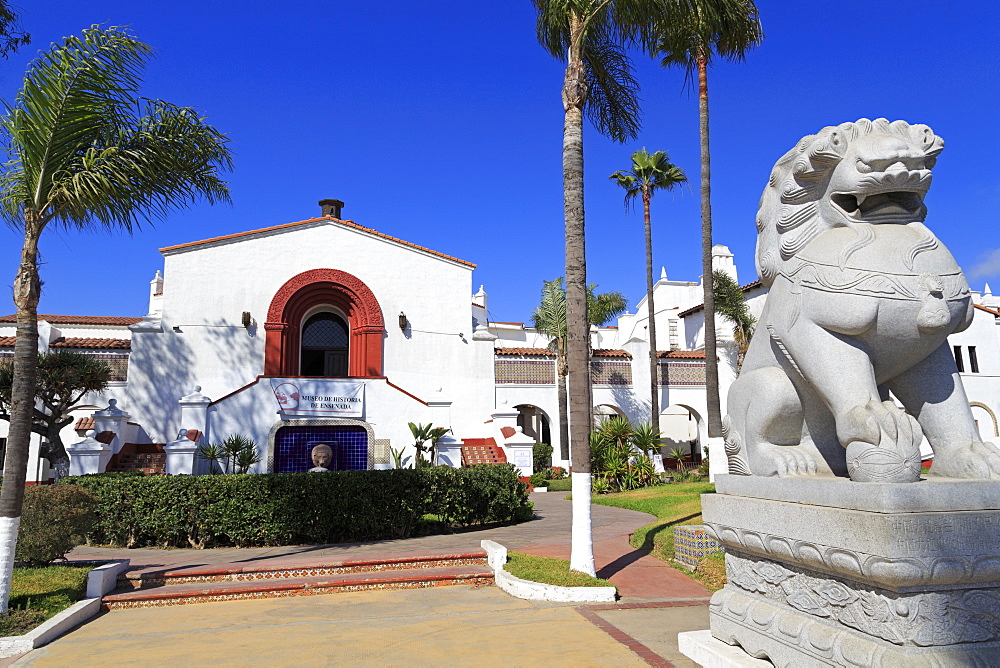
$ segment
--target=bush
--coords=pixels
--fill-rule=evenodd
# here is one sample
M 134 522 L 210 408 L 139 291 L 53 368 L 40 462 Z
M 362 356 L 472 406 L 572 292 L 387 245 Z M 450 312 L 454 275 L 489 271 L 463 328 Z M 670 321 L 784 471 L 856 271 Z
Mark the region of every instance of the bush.
M 531 485 L 534 487 L 547 487 L 549 478 L 547 473 L 548 469 L 537 472 L 531 475 L 530 478 Z
M 539 472 L 551 466 L 551 457 L 553 453 L 553 447 L 545 443 L 536 443 L 533 447 L 533 464 L 535 472 Z
M 152 546 L 208 547 L 233 545 L 242 547 L 272 545 L 315 544 L 393 539 L 412 536 L 428 513 L 440 516 L 446 524 L 463 526 L 525 520 L 532 516 L 525 485 L 517 480 L 517 471 L 512 465 L 484 465 L 461 469 L 435 467 L 381 471 L 355 471 L 243 475 L 118 477 L 97 475 L 62 479 L 89 488 L 99 499 L 98 520 L 90 536 L 93 542 L 131 547 Z
M 95 523 L 98 500 L 97 496 L 80 486 L 68 484 L 56 486 L 30 486 L 26 488 L 15 554 L 15 560 L 35 566 L 45 565 L 64 556 L 75 547 L 86 542 L 86 536 L 91 530 Z

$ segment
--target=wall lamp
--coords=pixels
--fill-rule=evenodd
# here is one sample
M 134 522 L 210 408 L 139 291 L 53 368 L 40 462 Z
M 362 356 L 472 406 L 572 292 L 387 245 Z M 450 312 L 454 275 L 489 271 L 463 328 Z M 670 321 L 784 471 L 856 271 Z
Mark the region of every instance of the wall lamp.
M 400 312 L 398 319 L 398 323 L 401 330 L 405 331 L 409 325 L 407 318 L 403 312 Z
M 243 327 L 249 329 L 252 324 L 251 312 L 242 312 L 242 316 L 241 320 Z

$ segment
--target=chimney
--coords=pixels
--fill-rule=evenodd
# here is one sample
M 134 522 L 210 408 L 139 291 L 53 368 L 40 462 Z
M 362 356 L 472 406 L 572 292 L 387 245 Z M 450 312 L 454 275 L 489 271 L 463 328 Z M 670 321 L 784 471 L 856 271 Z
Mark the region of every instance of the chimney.
M 324 199 L 317 202 L 321 207 L 321 216 L 339 219 L 341 218 L 341 211 L 345 203 L 336 199 Z

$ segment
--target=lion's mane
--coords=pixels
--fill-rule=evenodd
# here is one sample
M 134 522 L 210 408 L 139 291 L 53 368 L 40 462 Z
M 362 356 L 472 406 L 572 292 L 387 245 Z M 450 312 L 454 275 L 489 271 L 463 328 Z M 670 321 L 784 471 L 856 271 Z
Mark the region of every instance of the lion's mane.
M 823 220 L 818 203 L 825 196 L 828 183 L 835 167 L 840 163 L 852 142 L 870 134 L 896 135 L 923 149 L 927 158 L 927 167 L 931 168 L 945 142 L 924 124 L 911 125 L 901 120 L 890 122 L 883 117 L 873 121 L 865 119 L 824 128 L 816 134 L 805 137 L 775 164 L 760 201 L 756 222 L 758 237 L 756 253 L 756 268 L 763 284 L 769 288 L 784 264 L 824 231 L 847 223 Z

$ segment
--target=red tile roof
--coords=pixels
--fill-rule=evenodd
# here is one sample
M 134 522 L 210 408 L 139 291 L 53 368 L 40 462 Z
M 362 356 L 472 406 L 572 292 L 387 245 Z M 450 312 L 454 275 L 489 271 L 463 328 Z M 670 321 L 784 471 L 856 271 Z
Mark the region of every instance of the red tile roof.
M 494 351 L 496 355 L 508 355 L 531 356 L 542 356 L 551 357 L 556 356 L 554 352 L 546 348 L 498 348 Z
M 658 351 L 658 358 L 674 358 L 697 359 L 706 359 L 705 350 L 695 350 L 691 351 L 683 350 L 674 350 L 670 351 Z
M 61 337 L 50 343 L 50 348 L 94 349 L 130 349 L 131 343 L 129 339 L 99 338 Z
M 15 344 L 16 337 L 12 336 L 7 337 L 0 337 L 0 347 L 13 347 Z
M 508 439 L 517 433 L 516 429 L 509 426 L 505 426 L 500 429 L 503 437 Z
M 140 317 L 119 317 L 62 315 L 38 314 L 37 318 L 40 322 L 43 320 L 51 324 L 71 324 L 125 326 L 137 323 L 143 319 Z M 6 316 L 0 316 L 0 323 L 16 323 L 16 315 L 8 315 Z
M 612 357 L 631 358 L 630 353 L 619 349 L 595 349 L 591 352 L 593 357 Z
M 280 230 L 318 222 L 329 222 L 352 229 L 380 238 L 394 242 L 474 268 L 478 265 L 406 241 L 360 225 L 349 220 L 342 220 L 330 217 L 319 217 L 305 220 L 217 237 L 161 248 L 159 252 L 165 252 L 191 248 L 204 244 L 240 238 L 258 234 Z
M 997 317 L 1000 317 L 1000 311 L 995 310 L 978 304 L 974 304 L 975 308 L 977 308 L 981 310 L 991 314 Z
M 93 417 L 82 417 L 77 420 L 74 427 L 74 430 L 81 431 L 93 430 L 95 425 Z
M 704 304 L 702 303 L 681 312 L 677 314 L 681 317 L 693 314 L 700 311 L 704 308 Z M 748 292 L 754 289 L 762 287 L 761 280 L 757 280 L 741 287 L 742 292 Z

